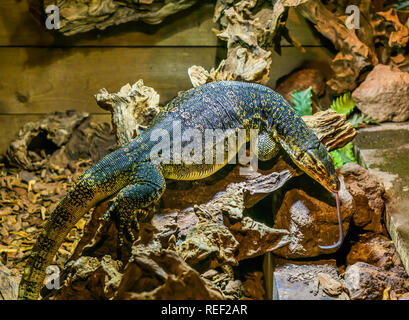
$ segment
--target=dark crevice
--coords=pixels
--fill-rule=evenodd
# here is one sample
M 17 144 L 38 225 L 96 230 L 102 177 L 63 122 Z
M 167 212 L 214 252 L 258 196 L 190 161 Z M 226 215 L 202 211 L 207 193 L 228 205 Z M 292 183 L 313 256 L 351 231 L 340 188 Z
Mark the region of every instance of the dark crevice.
M 56 150 L 60 149 L 59 148 L 55 143 L 48 139 L 47 134 L 48 136 L 48 132 L 44 130 L 40 130 L 39 134 L 33 138 L 29 144 L 28 143 L 27 149 L 28 151 L 32 151 L 36 153 L 41 156 L 42 155 L 42 151 L 43 149 L 46 155 L 53 154 Z

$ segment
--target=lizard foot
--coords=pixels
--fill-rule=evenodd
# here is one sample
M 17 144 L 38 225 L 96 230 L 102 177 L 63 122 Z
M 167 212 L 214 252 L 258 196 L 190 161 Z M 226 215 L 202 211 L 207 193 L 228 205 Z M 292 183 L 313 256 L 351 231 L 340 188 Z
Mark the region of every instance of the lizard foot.
M 132 243 L 136 240 L 134 235 L 131 229 L 140 230 L 140 226 L 138 217 L 141 216 L 143 217 L 148 215 L 149 213 L 146 209 L 134 208 L 122 208 L 114 202 L 101 219 L 101 220 L 105 221 L 114 220 L 116 224 L 118 231 L 118 246 L 120 250 L 123 247 L 125 238 Z

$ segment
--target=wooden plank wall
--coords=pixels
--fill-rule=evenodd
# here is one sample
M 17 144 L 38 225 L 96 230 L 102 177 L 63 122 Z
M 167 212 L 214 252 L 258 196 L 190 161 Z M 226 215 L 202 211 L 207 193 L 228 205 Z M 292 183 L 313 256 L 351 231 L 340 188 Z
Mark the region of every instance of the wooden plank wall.
M 152 26 L 137 22 L 113 27 L 103 31 L 93 31 L 85 34 L 68 37 L 52 34 L 29 15 L 27 0 L 0 0 L 0 125 L 2 132 L 0 136 L 0 153 L 4 152 L 23 124 L 41 118 L 48 112 L 74 109 L 91 113 L 96 121 L 109 121 L 109 115 L 96 105 L 93 96 L 102 86 L 111 92 L 116 92 L 126 83 L 133 83 L 139 79 L 143 79 L 146 85 L 153 87 L 161 96 L 161 103 L 168 101 L 180 91 L 192 87 L 186 71 L 192 64 L 200 65 L 208 69 L 216 65 L 226 55 L 225 44 L 217 40 L 211 28 L 218 28 L 212 21 L 214 5 L 212 1 L 203 3 L 169 18 L 163 24 Z M 272 66 L 270 86 L 274 88 L 276 80 L 307 61 L 312 60 L 328 62 L 332 54 L 322 47 L 320 40 L 305 21 L 294 12 L 290 13 L 289 28 L 292 33 L 307 49 L 307 53 L 303 55 L 299 50 L 284 43 L 282 55 L 274 54 L 274 61 Z

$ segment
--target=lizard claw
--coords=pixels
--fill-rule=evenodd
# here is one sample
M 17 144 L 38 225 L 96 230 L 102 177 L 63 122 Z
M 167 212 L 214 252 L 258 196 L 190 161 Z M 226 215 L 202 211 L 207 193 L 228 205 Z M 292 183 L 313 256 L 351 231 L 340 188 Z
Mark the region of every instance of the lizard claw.
M 133 243 L 136 239 L 132 231 L 134 229 L 139 232 L 140 226 L 138 217 L 140 214 L 143 218 L 145 216 L 149 213 L 146 209 L 122 208 L 115 201 L 100 220 L 104 221 L 108 221 L 115 218 L 115 222 L 118 230 L 118 248 L 121 249 L 124 245 L 125 239 Z

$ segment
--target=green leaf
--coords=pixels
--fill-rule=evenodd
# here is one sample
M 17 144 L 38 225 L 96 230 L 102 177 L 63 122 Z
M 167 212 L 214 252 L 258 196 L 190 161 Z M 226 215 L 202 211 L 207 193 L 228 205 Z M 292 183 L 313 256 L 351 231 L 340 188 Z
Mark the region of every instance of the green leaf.
M 338 150 L 334 150 L 330 152 L 331 157 L 332 156 L 334 163 L 335 168 L 339 167 L 343 165 L 343 161 L 340 154 L 339 154 Z
M 312 115 L 312 103 L 313 91 L 312 87 L 309 87 L 309 88 L 303 91 L 297 90 L 291 93 L 291 95 L 293 98 L 291 101 L 295 110 L 302 116 L 307 115 Z
M 341 156 L 345 156 L 346 159 L 348 159 L 348 161 L 355 163 L 357 163 L 354 153 L 354 146 L 352 142 L 350 142 L 343 147 L 339 149 L 339 151 L 341 154 Z
M 379 125 L 380 123 L 373 119 L 369 116 L 362 113 L 360 114 L 355 113 L 350 121 L 353 127 L 356 128 L 361 124 L 375 124 Z
M 336 168 L 345 164 L 346 163 L 357 163 L 357 161 L 354 155 L 354 146 L 352 142 L 347 143 L 344 147 L 331 151 L 330 154 L 332 157 L 334 161 L 335 168 Z
M 339 97 L 335 100 L 333 102 L 330 108 L 336 111 L 337 113 L 344 114 L 345 114 L 347 118 L 349 114 L 351 114 L 355 107 L 355 104 L 353 100 L 352 101 L 352 96 L 350 92 Z

